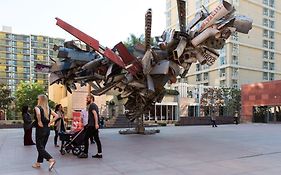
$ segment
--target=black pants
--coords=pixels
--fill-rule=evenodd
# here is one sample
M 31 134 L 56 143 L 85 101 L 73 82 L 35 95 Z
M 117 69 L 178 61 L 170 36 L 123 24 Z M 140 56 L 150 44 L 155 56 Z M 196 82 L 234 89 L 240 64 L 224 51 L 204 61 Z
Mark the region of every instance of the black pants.
M 239 121 L 238 123 L 238 117 L 234 117 L 235 124 L 238 125 Z
M 55 129 L 54 143 L 54 145 L 57 145 L 58 135 L 59 137 L 58 133 L 59 132 Z
M 45 149 L 45 147 L 47 143 L 50 133 L 50 129 L 46 127 L 41 128 L 37 127 L 36 130 L 36 147 L 38 152 L 38 156 L 37 161 L 38 163 L 42 163 L 44 158 L 45 159 L 48 161 L 51 159 L 52 159 L 52 157 Z
M 84 141 L 85 148 L 84 153 L 87 154 L 88 154 L 89 144 L 89 138 L 94 137 L 94 139 L 96 143 L 98 151 L 98 153 L 102 153 L 102 148 L 101 143 L 99 137 L 99 130 L 96 129 L 92 126 L 88 126 L 86 129 L 86 131 Z
M 30 129 L 24 129 L 24 145 L 33 145 L 34 143 L 32 139 L 32 128 L 28 128 Z
M 217 127 L 216 122 L 216 120 L 211 120 L 212 122 L 212 127 Z

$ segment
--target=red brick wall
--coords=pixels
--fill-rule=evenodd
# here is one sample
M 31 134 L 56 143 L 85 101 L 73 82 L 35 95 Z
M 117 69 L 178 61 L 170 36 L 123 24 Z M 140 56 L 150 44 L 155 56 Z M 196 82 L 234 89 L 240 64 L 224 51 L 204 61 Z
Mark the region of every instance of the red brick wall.
M 241 99 L 242 101 L 242 108 L 241 115 L 242 121 L 247 122 L 252 122 L 253 116 L 253 107 L 256 106 L 270 106 L 281 105 L 281 80 L 277 80 L 279 81 L 274 81 L 261 83 L 251 84 L 242 85 Z

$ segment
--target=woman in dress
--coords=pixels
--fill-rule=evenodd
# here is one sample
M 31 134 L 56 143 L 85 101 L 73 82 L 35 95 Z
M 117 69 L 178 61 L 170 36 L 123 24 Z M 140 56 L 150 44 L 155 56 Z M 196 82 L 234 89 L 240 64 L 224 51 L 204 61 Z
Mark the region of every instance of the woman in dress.
M 25 105 L 25 106 L 22 107 L 22 114 L 24 125 L 23 123 L 24 133 L 24 146 L 32 145 L 36 145 L 35 144 L 32 139 L 32 119 L 28 111 L 29 107 Z
M 55 108 L 55 112 L 59 117 L 55 122 L 55 126 L 54 128 L 55 132 L 54 143 L 55 147 L 59 147 L 59 145 L 57 143 L 58 138 L 59 134 L 59 132 L 65 132 L 64 117 L 64 112 L 62 108 L 62 106 L 63 105 L 59 104 L 58 105 L 57 104 Z
M 59 117 L 55 112 L 50 109 L 48 103 L 48 99 L 46 95 L 39 95 L 37 101 L 38 99 L 38 105 L 34 108 L 35 112 L 36 130 L 36 146 L 38 153 L 38 155 L 37 162 L 32 165 L 33 168 L 40 168 L 41 164 L 45 158 L 49 163 L 49 171 L 51 171 L 56 162 L 55 160 L 45 149 L 50 133 L 50 124 L 54 122 Z M 51 114 L 53 117 L 52 121 L 50 118 Z

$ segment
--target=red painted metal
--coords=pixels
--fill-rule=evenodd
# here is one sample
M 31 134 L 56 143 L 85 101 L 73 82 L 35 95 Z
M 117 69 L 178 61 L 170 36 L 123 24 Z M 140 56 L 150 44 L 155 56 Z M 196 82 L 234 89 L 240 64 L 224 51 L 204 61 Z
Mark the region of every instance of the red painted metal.
M 113 48 L 117 50 L 119 54 L 126 66 L 128 66 L 128 71 L 134 75 L 142 70 L 142 64 L 130 53 L 122 42 L 119 43 Z
M 106 57 L 110 60 L 118 65 L 123 68 L 125 68 L 125 65 L 121 58 L 117 55 L 111 50 L 107 48 L 104 51 L 104 47 L 101 46 L 97 40 L 88 35 L 76 28 L 62 20 L 58 18 L 56 18 L 57 22 L 56 24 L 63 29 L 83 42 L 91 47 L 102 55 Z
M 62 20 L 58 18 L 56 18 L 57 22 L 56 24 L 63 29 L 69 33 L 82 41 L 97 51 L 99 51 L 99 42 L 90 36 L 88 35 L 76 28 Z
M 115 63 L 123 68 L 125 68 L 125 65 L 121 58 L 117 55 L 110 49 L 108 48 L 107 47 L 103 54 L 104 56 L 108 58 Z

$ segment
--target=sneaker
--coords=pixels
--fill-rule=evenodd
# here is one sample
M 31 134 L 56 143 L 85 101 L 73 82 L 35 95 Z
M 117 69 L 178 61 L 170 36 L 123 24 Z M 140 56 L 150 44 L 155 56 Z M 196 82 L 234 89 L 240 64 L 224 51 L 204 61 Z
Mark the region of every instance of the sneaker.
M 77 156 L 79 158 L 88 158 L 88 154 L 83 153 Z
M 60 146 L 56 144 L 55 147 L 59 147 Z
M 96 154 L 97 155 L 93 155 L 92 158 L 99 158 L 97 159 L 104 157 L 102 155 Z
M 91 144 L 95 144 L 95 142 L 93 141 L 91 141 Z

